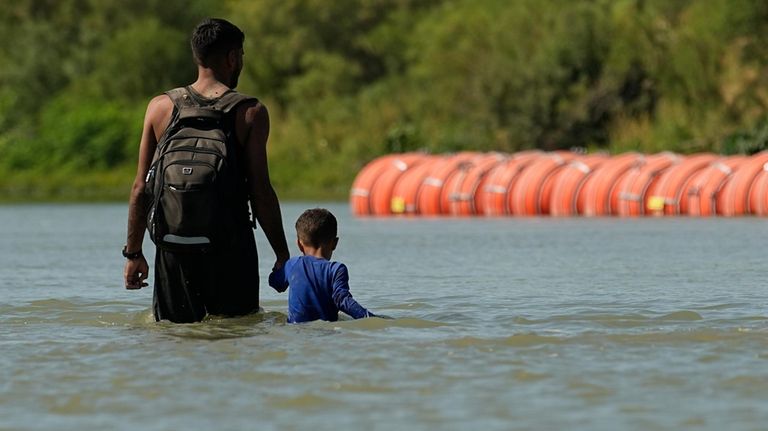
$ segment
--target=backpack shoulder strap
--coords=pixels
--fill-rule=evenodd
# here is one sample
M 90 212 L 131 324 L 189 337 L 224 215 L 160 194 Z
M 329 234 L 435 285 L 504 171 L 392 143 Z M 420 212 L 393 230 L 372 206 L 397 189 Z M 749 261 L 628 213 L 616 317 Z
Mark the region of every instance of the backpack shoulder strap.
M 160 154 L 165 146 L 165 143 L 169 137 L 173 135 L 180 127 L 180 115 L 183 109 L 187 110 L 198 106 L 184 87 L 180 87 L 164 92 L 171 100 L 174 106 L 170 121 L 167 127 L 158 141 L 158 145 L 156 149 L 156 154 Z
M 245 95 L 233 90 L 227 92 L 214 104 L 214 108 L 223 112 L 227 113 L 231 111 L 235 108 L 242 103 L 249 101 L 258 101 L 258 99 L 254 97 Z
M 170 97 L 175 107 L 179 110 L 182 108 L 198 107 L 198 105 L 190 95 L 188 90 L 184 87 L 179 87 L 168 91 L 164 93 Z

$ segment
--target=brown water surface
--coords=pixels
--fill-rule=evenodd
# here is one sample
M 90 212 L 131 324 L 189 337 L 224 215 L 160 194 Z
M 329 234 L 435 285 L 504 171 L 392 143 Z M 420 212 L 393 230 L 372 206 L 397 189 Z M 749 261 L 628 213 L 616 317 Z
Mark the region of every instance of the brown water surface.
M 761 430 L 768 424 L 768 326 L 765 249 L 768 221 L 754 218 L 552 219 L 352 219 L 347 205 L 328 205 L 340 217 L 340 243 L 335 258 L 349 265 L 353 295 L 365 306 L 395 318 L 285 325 L 286 296 L 261 286 L 263 313 L 236 319 L 210 319 L 192 326 L 153 322 L 150 311 L 151 290 L 125 291 L 121 284 L 125 205 L 37 205 L 0 207 L 0 430 L 46 430 L 311 429 L 508 430 L 512 429 L 655 430 Z M 315 202 L 284 205 L 286 230 L 292 235 L 295 216 Z M 273 258 L 259 230 L 262 283 Z

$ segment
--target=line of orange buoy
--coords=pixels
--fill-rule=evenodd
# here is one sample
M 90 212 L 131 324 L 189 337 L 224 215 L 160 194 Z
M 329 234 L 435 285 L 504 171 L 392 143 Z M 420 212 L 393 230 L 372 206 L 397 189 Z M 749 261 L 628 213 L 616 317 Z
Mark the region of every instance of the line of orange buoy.
M 674 215 L 707 216 L 768 215 L 768 151 L 749 156 L 725 156 L 703 153 L 685 156 L 668 152 L 649 155 L 629 153 L 613 156 L 564 152 L 523 151 L 515 154 L 464 152 L 447 155 L 431 155 L 420 153 L 389 154 L 371 161 L 358 173 L 350 191 L 350 204 L 353 214 L 361 216 L 417 215 L 494 216 L 613 216 Z

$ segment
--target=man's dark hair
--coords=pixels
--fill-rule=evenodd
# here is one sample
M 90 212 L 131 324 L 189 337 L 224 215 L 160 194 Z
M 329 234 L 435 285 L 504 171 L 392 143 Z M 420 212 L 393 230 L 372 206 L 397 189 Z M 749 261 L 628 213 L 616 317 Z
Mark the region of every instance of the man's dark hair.
M 318 247 L 331 241 L 337 237 L 337 221 L 334 215 L 326 209 L 318 208 L 305 210 L 297 220 L 295 226 L 299 240 L 306 245 L 313 247 Z
M 191 45 L 193 54 L 196 62 L 200 65 L 207 67 L 211 66 L 211 60 L 225 56 L 232 50 L 242 48 L 244 40 L 244 33 L 237 27 L 231 23 L 225 20 L 216 18 L 207 18 L 195 27 L 191 39 Z

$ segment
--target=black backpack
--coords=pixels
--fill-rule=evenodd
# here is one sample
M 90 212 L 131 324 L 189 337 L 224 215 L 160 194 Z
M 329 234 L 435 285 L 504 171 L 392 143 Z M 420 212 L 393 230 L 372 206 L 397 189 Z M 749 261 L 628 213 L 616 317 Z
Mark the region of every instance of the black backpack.
M 147 228 L 151 239 L 159 248 L 181 252 L 206 252 L 215 248 L 226 247 L 233 243 L 234 227 L 237 194 L 243 192 L 244 177 L 235 174 L 239 171 L 235 158 L 236 150 L 233 109 L 242 102 L 255 99 L 230 90 L 212 104 L 204 104 L 185 87 L 166 92 L 173 102 L 175 109 L 169 125 L 158 143 L 146 180 L 145 192 L 151 199 L 147 217 Z

